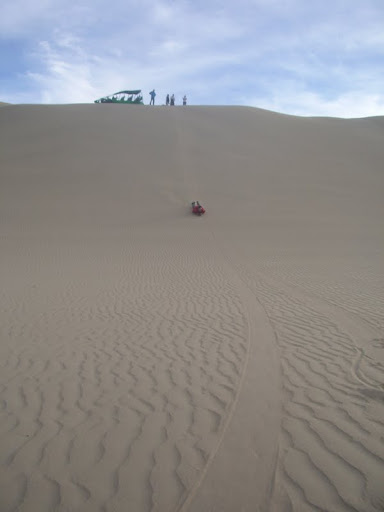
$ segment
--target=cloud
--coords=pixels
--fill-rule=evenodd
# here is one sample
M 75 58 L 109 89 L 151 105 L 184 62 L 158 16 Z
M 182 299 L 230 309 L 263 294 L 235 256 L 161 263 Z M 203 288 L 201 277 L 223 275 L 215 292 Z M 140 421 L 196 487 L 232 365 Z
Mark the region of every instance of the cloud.
M 34 83 L 38 85 L 41 97 L 40 101 L 44 103 L 62 103 L 64 97 L 66 102 L 72 103 L 88 101 L 96 94 L 96 89 L 93 83 L 92 76 L 92 56 L 88 56 L 83 50 L 79 44 L 76 37 L 69 35 L 62 35 L 56 40 L 55 47 L 49 41 L 41 41 L 36 54 L 42 66 L 42 71 L 30 71 L 26 74 Z M 97 57 L 93 64 L 97 67 Z
M 384 113 L 384 94 L 357 91 L 339 92 L 331 97 L 327 97 L 319 93 L 290 86 L 275 90 L 267 97 L 265 96 L 248 97 L 243 99 L 244 104 L 278 112 L 301 116 L 311 116 L 353 118 L 374 116 Z

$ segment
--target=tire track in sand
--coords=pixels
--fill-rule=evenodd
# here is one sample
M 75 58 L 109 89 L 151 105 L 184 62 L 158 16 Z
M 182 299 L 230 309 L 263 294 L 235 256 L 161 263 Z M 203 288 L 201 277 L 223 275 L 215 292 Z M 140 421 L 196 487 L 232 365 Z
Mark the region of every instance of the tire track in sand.
M 207 508 L 212 511 L 229 512 L 234 510 L 269 512 L 273 486 L 279 453 L 278 441 L 281 417 L 280 368 L 274 329 L 262 305 L 247 284 L 236 271 L 228 255 L 224 255 L 228 279 L 235 283 L 245 309 L 248 327 L 248 352 L 234 402 L 219 440 L 208 461 L 203 474 L 181 509 L 181 512 L 198 512 Z M 223 254 L 212 230 L 218 261 Z

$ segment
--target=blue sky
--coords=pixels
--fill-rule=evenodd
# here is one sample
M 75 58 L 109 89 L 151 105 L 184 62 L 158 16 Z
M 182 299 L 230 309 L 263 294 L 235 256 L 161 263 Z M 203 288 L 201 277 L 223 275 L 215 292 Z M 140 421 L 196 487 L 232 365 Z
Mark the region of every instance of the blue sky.
M 249 105 L 295 115 L 354 117 L 384 115 L 384 0 L 88 0 L 2 0 L 0 11 L 0 101 L 15 103 L 88 103 L 101 96 L 128 88 L 141 88 L 148 104 L 150 89 L 156 88 L 158 104 L 162 104 L 167 92 L 175 94 L 178 103 L 185 93 L 190 104 L 233 105 Z

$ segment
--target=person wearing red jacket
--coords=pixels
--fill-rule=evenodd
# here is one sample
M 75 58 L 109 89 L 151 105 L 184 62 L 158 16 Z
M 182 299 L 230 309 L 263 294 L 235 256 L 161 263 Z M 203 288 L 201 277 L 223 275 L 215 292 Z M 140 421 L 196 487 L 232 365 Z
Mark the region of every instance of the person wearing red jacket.
M 198 201 L 192 203 L 192 213 L 196 214 L 194 215 L 199 215 L 199 216 L 204 214 L 205 213 L 205 209 L 200 204 Z

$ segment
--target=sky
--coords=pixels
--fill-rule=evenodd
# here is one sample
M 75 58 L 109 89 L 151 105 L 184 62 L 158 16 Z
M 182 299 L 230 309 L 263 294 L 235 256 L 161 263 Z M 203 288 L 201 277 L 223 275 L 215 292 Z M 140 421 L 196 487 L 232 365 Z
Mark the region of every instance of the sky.
M 384 115 L 384 0 L 80 0 L 0 0 L 0 101 L 14 103 L 92 103 L 95 99 L 125 89 L 142 89 L 145 103 L 149 103 L 149 92 L 155 87 L 157 104 L 163 104 L 167 93 L 174 93 L 178 104 L 186 93 L 190 105 L 247 105 L 289 114 L 307 116 L 327 116 L 348 118 Z

